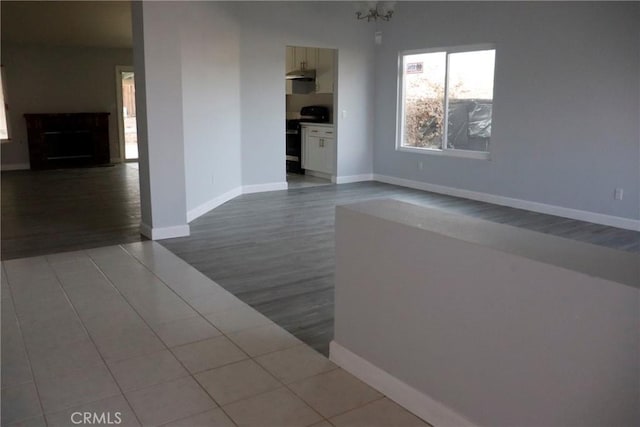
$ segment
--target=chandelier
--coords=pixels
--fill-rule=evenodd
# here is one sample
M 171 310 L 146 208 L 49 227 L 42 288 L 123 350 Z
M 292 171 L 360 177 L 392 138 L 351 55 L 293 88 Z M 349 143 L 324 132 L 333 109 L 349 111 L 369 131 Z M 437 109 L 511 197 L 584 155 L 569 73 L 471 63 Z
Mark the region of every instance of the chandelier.
M 383 1 L 385 2 L 368 1 L 370 2 L 359 2 L 356 11 L 356 17 L 360 20 L 366 19 L 368 22 L 380 19 L 388 22 L 393 14 L 395 2 Z

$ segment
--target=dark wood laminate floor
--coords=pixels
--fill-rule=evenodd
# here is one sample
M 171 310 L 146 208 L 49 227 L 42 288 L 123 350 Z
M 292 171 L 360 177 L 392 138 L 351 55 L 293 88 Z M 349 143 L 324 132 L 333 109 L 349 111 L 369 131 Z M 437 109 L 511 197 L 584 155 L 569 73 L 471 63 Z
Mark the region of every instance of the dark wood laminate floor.
M 1 256 L 2 260 L 110 245 L 141 240 L 139 232 L 140 210 L 138 171 L 134 164 L 122 164 L 110 167 L 86 168 L 40 171 L 19 171 L 1 172 Z
M 160 241 L 163 245 L 225 288 L 322 353 L 328 354 L 328 345 L 333 336 L 334 236 L 334 210 L 336 205 L 369 199 L 386 197 L 429 206 L 577 240 L 627 251 L 640 253 L 640 233 L 516 209 L 373 182 L 350 184 L 334 185 L 246 195 L 235 198 L 191 223 L 191 236 Z

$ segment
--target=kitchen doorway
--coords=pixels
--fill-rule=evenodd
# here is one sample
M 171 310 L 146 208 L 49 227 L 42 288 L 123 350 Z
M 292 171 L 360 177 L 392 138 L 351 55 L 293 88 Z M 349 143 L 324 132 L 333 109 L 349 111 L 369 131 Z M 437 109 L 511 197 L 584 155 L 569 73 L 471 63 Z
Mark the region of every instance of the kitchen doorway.
M 116 66 L 118 118 L 121 160 L 127 162 L 138 162 L 138 151 L 135 94 L 135 75 L 133 67 L 127 66 Z
M 282 162 L 286 165 L 288 188 L 296 188 L 330 184 L 335 181 L 337 166 L 336 134 L 334 117 L 337 50 L 328 48 L 293 46 L 286 46 L 285 80 L 286 84 L 285 110 L 286 116 L 286 161 Z

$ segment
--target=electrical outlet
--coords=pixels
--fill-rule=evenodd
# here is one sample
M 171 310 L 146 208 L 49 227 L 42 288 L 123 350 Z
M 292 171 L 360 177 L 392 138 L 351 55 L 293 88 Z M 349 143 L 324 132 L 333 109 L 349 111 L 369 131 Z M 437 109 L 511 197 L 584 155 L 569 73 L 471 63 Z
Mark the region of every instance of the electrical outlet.
M 418 161 L 418 166 L 417 164 L 418 170 L 423 170 L 424 166 L 423 161 Z
M 621 188 L 616 188 L 614 191 L 614 199 L 617 200 L 622 200 L 623 198 L 623 189 Z

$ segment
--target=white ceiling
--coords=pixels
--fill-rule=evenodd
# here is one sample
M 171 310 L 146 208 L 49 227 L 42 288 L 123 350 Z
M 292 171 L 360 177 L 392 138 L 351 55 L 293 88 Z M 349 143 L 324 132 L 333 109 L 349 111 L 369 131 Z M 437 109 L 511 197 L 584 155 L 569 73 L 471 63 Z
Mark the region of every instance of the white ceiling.
M 1 18 L 1 37 L 3 42 L 38 45 L 59 46 L 132 47 L 131 10 L 130 1 L 10 1 L 2 0 L 0 4 Z

